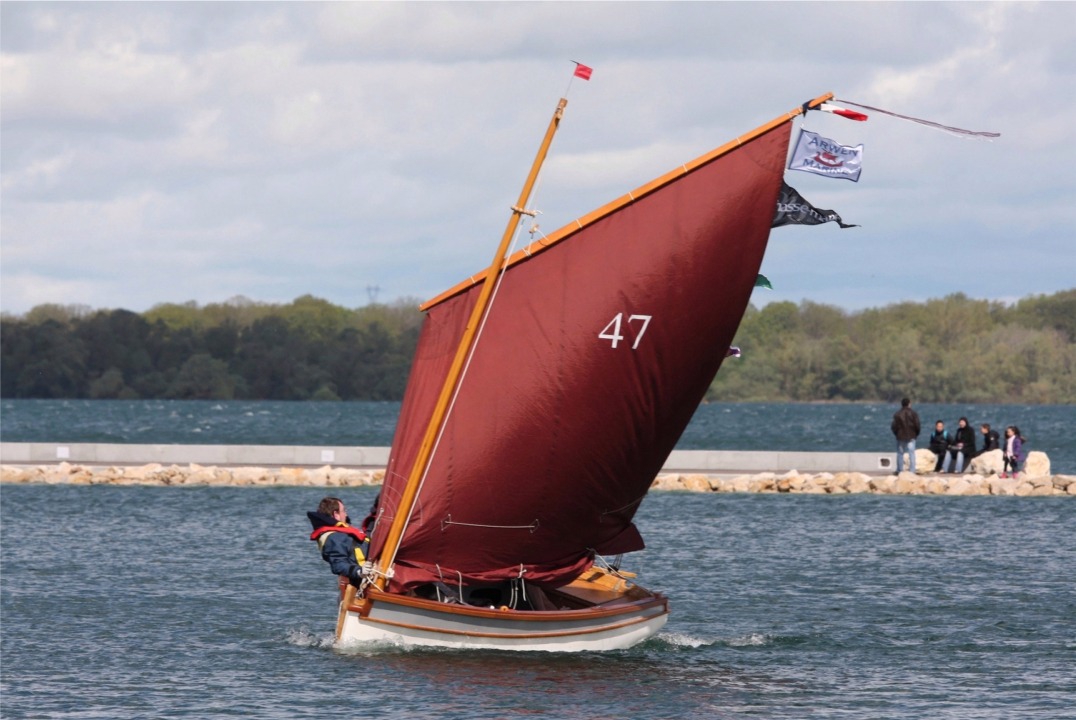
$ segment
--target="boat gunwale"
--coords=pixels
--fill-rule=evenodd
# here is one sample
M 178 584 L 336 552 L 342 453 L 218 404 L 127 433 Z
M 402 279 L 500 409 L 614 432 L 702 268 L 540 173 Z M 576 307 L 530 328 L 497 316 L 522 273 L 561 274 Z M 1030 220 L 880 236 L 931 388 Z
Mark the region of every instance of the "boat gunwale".
M 541 610 L 491 609 L 387 593 L 380 591 L 368 592 L 365 599 L 346 604 L 346 611 L 360 614 L 366 622 L 375 604 L 382 603 L 400 605 L 449 615 L 508 620 L 519 622 L 550 622 L 597 619 L 618 616 L 659 607 L 668 614 L 668 598 L 661 593 L 653 593 L 648 597 L 616 604 L 577 609 L 555 610 Z
M 506 639 L 532 639 L 566 637 L 587 635 L 616 630 L 652 621 L 668 614 L 667 610 L 661 613 L 638 615 L 620 622 L 590 627 L 586 626 L 575 629 L 565 629 L 548 631 L 506 632 L 493 632 L 428 626 L 406 623 L 367 616 L 363 618 L 362 622 L 424 632 L 471 637 Z M 529 622 L 538 618 L 510 618 L 517 622 Z M 601 619 L 596 614 L 588 619 Z

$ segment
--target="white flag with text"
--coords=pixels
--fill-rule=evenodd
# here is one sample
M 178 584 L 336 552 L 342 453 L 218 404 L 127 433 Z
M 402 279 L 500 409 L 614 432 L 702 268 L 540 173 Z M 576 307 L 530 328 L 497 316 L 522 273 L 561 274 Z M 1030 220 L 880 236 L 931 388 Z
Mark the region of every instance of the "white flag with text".
M 847 179 L 857 183 L 861 170 L 863 145 L 845 146 L 810 131 L 801 130 L 789 167 L 790 170 L 797 170 L 831 177 Z

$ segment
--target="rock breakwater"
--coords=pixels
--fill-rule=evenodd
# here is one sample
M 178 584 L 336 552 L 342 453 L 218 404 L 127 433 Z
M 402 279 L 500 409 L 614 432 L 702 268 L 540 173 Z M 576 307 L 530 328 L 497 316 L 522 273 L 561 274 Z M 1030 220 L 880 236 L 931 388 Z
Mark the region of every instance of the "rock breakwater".
M 117 466 L 99 467 L 63 462 L 55 465 L 19 466 L 0 466 L 0 483 L 180 486 L 280 486 L 345 487 L 383 484 L 384 470 L 373 470 L 326 466 L 317 468 L 285 467 L 274 469 L 259 467 L 223 467 L 192 464 L 183 466 L 154 463 L 140 466 Z
M 1050 496 L 1059 495 L 1076 496 L 1076 476 L 1057 475 L 1005 477 L 995 474 L 985 476 L 976 474 L 960 475 L 951 474 L 919 475 L 906 472 L 896 475 L 874 476 L 853 472 L 801 474 L 794 470 L 784 474 L 764 473 L 727 478 L 704 475 L 660 475 L 655 480 L 651 489 L 676 491 L 738 493 L 847 494 L 868 493 L 898 495 L 940 495 L 959 496 L 982 495 L 1017 496 Z
M 930 474 L 870 475 L 854 472 L 804 474 L 793 470 L 782 474 L 762 473 L 733 476 L 702 474 L 661 474 L 653 481 L 652 490 L 733 493 L 845 494 L 869 493 L 897 495 L 921 495 L 1076 496 L 1076 476 L 1021 473 L 1018 478 L 1002 477 L 997 472 L 960 474 Z M 99 467 L 62 462 L 55 465 L 19 466 L 0 466 L 0 482 L 30 484 L 137 485 L 158 486 L 280 486 L 347 487 L 381 485 L 385 471 L 327 466 L 317 468 L 285 467 L 280 468 L 203 466 L 194 464 L 183 466 L 158 464 Z

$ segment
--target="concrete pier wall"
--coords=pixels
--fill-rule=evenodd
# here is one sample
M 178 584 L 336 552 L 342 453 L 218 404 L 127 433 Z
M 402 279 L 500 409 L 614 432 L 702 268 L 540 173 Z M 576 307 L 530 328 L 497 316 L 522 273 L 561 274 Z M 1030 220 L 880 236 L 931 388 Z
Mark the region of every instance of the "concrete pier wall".
M 389 447 L 213 445 L 152 445 L 85 443 L 0 443 L 0 462 L 9 465 L 42 465 L 63 462 L 91 465 L 142 465 L 152 463 L 183 465 L 248 466 L 270 467 L 279 466 L 318 467 L 327 465 L 362 468 L 385 468 L 389 458 Z M 662 471 L 669 473 L 704 473 L 781 472 L 795 469 L 806 472 L 861 472 L 871 474 L 893 474 L 895 453 L 739 451 L 713 450 L 706 451 L 678 450 L 671 453 Z
M 215 446 L 0 443 L 0 484 L 79 484 L 88 485 L 357 487 L 383 484 L 388 448 L 325 447 Z M 650 485 L 652 489 L 691 492 L 845 494 L 863 493 L 950 495 L 1076 496 L 1076 477 L 1050 474 L 1049 459 L 1041 452 L 1030 452 L 1019 478 L 1002 473 L 1001 451 L 995 450 L 974 459 L 965 474 L 934 474 L 931 454 L 927 449 L 917 463 L 921 476 L 906 472 L 896 476 L 887 468 L 895 458 L 877 453 L 800 453 L 708 451 L 676 451 Z
M 10 465 L 34 465 L 63 462 L 91 465 L 142 465 L 152 463 L 184 465 L 189 464 L 228 466 L 308 466 L 313 467 L 329 465 L 370 468 L 386 466 L 389 456 L 389 447 L 262 446 L 252 445 L 201 445 L 70 443 L 0 443 L 0 462 Z

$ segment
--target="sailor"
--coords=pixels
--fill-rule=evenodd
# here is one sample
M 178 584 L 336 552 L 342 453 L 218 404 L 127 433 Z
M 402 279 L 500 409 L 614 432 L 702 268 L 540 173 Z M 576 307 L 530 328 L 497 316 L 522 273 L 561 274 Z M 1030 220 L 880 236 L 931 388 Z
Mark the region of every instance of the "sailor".
M 313 527 L 310 539 L 317 542 L 323 559 L 329 563 L 332 572 L 339 576 L 345 576 L 356 586 L 362 579 L 362 568 L 369 545 L 366 532 L 361 529 L 351 526 L 344 503 L 340 499 L 333 497 L 326 497 L 320 503 L 317 511 L 308 511 L 307 515 Z

